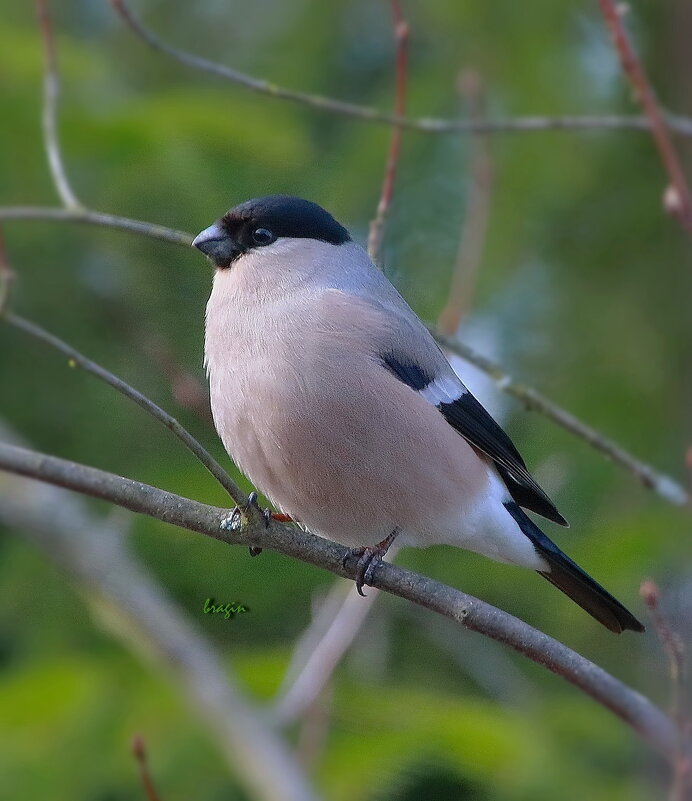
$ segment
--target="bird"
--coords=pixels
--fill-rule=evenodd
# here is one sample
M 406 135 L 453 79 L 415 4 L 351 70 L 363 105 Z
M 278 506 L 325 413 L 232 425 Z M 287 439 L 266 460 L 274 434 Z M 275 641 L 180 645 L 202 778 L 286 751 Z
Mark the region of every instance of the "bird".
M 206 308 L 204 354 L 214 423 L 223 445 L 237 466 L 277 509 L 310 532 L 348 547 L 358 559 L 357 586 L 361 595 L 394 538 L 402 546 L 453 545 L 497 561 L 535 570 L 612 632 L 643 631 L 643 626 L 622 604 L 559 549 L 527 514 L 527 510 L 565 527 L 568 523 L 531 475 L 515 445 L 455 373 L 433 336 L 369 255 L 331 214 L 314 202 L 289 195 L 272 195 L 241 202 L 197 235 L 192 244 L 214 264 L 213 286 Z

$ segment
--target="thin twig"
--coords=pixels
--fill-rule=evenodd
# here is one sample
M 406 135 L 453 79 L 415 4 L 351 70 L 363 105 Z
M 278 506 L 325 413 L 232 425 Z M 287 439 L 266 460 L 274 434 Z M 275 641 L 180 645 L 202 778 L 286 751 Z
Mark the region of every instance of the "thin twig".
M 670 137 L 668 129 L 669 123 L 660 108 L 650 81 L 625 29 L 623 21 L 624 8 L 616 4 L 615 0 L 599 0 L 601 9 L 623 69 L 646 116 L 650 123 L 650 130 L 658 149 L 661 160 L 670 180 L 673 193 L 666 192 L 666 210 L 678 218 L 679 222 L 687 231 L 692 232 L 692 196 L 683 170 Z
M 54 186 L 64 206 L 69 209 L 79 209 L 83 207 L 72 189 L 65 170 L 60 147 L 57 125 L 57 115 L 60 90 L 60 80 L 56 50 L 52 24 L 48 8 L 48 0 L 36 0 L 36 9 L 43 42 L 44 58 L 44 85 L 42 119 L 44 145 Z
M 399 125 L 392 128 L 384 178 L 376 213 L 370 224 L 367 246 L 368 253 L 373 262 L 377 264 L 379 260 L 385 220 L 389 211 L 394 190 L 397 168 L 401 149 L 402 129 Z M 407 78 L 407 49 L 410 27 L 403 17 L 400 0 L 391 0 L 391 9 L 396 47 L 396 55 L 395 59 L 396 69 L 395 94 L 395 115 L 402 118 L 406 112 Z
M 201 464 L 210 472 L 227 492 L 237 506 L 244 507 L 247 503 L 247 497 L 222 467 L 194 437 L 174 418 L 147 397 L 118 377 L 100 365 L 92 361 L 54 335 L 32 322 L 13 313 L 5 313 L 3 321 L 52 347 L 68 357 L 70 365 L 78 367 L 94 375 L 133 401 L 172 432 L 196 457 Z
M 138 347 L 159 370 L 169 383 L 172 396 L 176 403 L 194 413 L 207 424 L 213 421 L 211 413 L 209 394 L 207 387 L 199 378 L 186 369 L 178 361 L 169 343 L 162 337 L 150 331 L 138 331 L 133 338 L 133 346 Z
M 640 594 L 647 606 L 657 635 L 668 661 L 669 673 L 671 685 L 671 716 L 677 726 L 677 737 L 676 752 L 673 768 L 673 780 L 669 801 L 686 801 L 689 797 L 692 766 L 689 753 L 690 723 L 687 712 L 687 703 L 685 687 L 686 671 L 686 658 L 684 642 L 678 633 L 673 628 L 660 608 L 660 591 L 655 582 L 648 580 L 641 584 Z
M 554 117 L 548 116 L 528 116 L 478 122 L 466 120 L 452 120 L 432 118 L 405 118 L 376 109 L 326 97 L 284 88 L 225 66 L 182 51 L 166 43 L 141 23 L 124 0 L 110 0 L 113 7 L 130 29 L 151 48 L 165 54 L 186 66 L 206 72 L 256 92 L 276 98 L 300 103 L 319 110 L 347 116 L 369 122 L 434 134 L 455 134 L 481 132 L 492 133 L 502 133 L 559 130 L 628 129 L 647 131 L 650 127 L 650 121 L 644 116 L 599 115 Z M 683 135 L 692 137 L 692 119 L 667 112 L 666 119 L 671 129 Z
M 13 283 L 15 278 L 15 274 L 9 262 L 2 230 L 0 226 L 0 318 L 5 314 L 6 310 L 9 306 L 10 297 Z
M 679 506 L 689 505 L 692 500 L 690 494 L 681 484 L 671 477 L 658 471 L 635 457 L 622 447 L 560 407 L 533 388 L 516 381 L 497 364 L 460 341 L 456 338 L 445 336 L 431 328 L 438 342 L 445 348 L 466 360 L 494 379 L 498 388 L 521 401 L 527 409 L 537 411 L 587 443 L 633 475 L 642 485 L 670 503 Z
M 359 595 L 353 585 L 345 593 L 341 582 L 334 585 L 332 593 L 338 593 L 342 598 L 325 631 L 314 644 L 304 661 L 301 669 L 275 702 L 274 711 L 277 722 L 281 725 L 288 725 L 299 719 L 312 707 L 327 685 L 336 668 L 355 638 L 379 594 L 377 590 L 369 590 L 364 599 Z M 302 644 L 303 637 L 310 636 L 309 629 L 301 638 L 298 647 Z M 319 616 L 314 620 L 315 624 L 323 624 Z M 324 607 L 331 610 L 327 599 Z
M 659 640 L 668 659 L 671 682 L 673 690 L 671 708 L 672 715 L 680 721 L 684 716 L 685 705 L 684 692 L 685 662 L 685 647 L 680 635 L 675 632 L 660 608 L 660 590 L 653 580 L 647 580 L 641 584 L 640 594 L 647 606 Z
M 188 233 L 145 221 L 135 220 L 89 209 L 70 209 L 51 207 L 17 206 L 0 207 L 0 220 L 44 220 L 60 222 L 71 222 L 82 223 L 128 231 L 137 234 L 187 247 L 191 245 L 193 235 Z
M 404 619 L 410 620 L 420 634 L 442 653 L 450 657 L 454 662 L 473 682 L 484 695 L 496 701 L 503 707 L 528 707 L 537 703 L 540 690 L 540 678 L 538 677 L 535 685 L 515 659 L 500 644 L 486 638 L 479 642 L 471 642 L 472 635 L 463 634 L 457 638 L 452 638 L 449 622 L 445 618 L 431 622 L 426 619 L 427 612 L 414 607 L 394 610 Z
M 317 698 L 313 704 L 306 712 L 301 722 L 298 732 L 295 753 L 296 759 L 305 770 L 313 769 L 324 750 L 325 745 L 329 740 L 332 724 L 331 716 L 332 708 L 332 692 L 328 692 Z
M 325 688 L 336 668 L 350 647 L 365 621 L 379 594 L 376 590 L 368 592 L 364 599 L 352 585 L 345 595 L 342 583 L 334 585 L 322 607 L 329 619 L 327 625 L 319 614 L 299 640 L 296 657 L 303 643 L 310 642 L 311 646 L 308 655 L 301 654 L 302 664 L 276 702 L 274 711 L 278 722 L 283 725 L 292 723 L 312 707 Z M 399 548 L 395 542 L 390 548 L 388 554 L 389 562 L 393 561 Z M 322 631 L 321 635 L 314 639 L 315 631 Z
M 468 184 L 467 201 L 452 279 L 446 303 L 438 318 L 438 328 L 444 334 L 450 336 L 456 333 L 463 317 L 470 307 L 475 287 L 476 277 L 481 264 L 489 221 L 493 179 L 493 167 L 487 134 L 475 134 L 472 139 L 470 178 Z M 485 116 L 485 99 L 482 78 L 476 71 L 466 70 L 459 76 L 458 88 L 472 119 L 481 121 Z
M 144 741 L 141 735 L 137 734 L 133 738 L 131 745 L 132 753 L 137 763 L 141 782 L 146 794 L 147 801 L 162 801 L 156 789 L 150 774 L 147 761 L 147 756 Z
M 571 683 L 621 719 L 668 760 L 673 760 L 677 735 L 673 722 L 649 700 L 566 646 L 511 615 L 465 593 L 390 563 L 382 563 L 373 577 L 372 586 L 398 596 L 454 620 L 458 624 L 503 643 Z M 70 489 L 199 533 L 229 544 L 268 548 L 353 580 L 357 572 L 357 561 L 346 547 L 295 528 L 272 522 L 265 526 L 262 521 L 244 521 L 237 529 L 227 526 L 227 510 L 213 507 L 172 494 L 154 487 L 96 469 L 0 442 L 0 469 Z

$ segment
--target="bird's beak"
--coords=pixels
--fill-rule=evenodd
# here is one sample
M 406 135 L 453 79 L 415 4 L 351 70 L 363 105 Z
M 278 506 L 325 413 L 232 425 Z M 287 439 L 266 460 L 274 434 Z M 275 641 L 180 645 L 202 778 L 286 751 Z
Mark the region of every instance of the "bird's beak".
M 224 239 L 227 235 L 218 223 L 215 223 L 199 233 L 192 242 L 192 246 L 197 248 L 207 255 L 211 255 L 216 245 L 220 240 Z
M 217 267 L 227 267 L 240 254 L 241 250 L 233 239 L 220 223 L 216 222 L 199 233 L 192 242 L 192 246 L 197 248 L 211 259 Z

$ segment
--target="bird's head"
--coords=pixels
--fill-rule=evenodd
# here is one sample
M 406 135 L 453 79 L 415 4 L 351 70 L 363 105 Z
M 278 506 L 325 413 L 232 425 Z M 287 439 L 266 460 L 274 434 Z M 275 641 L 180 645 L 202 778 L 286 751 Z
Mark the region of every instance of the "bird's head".
M 261 251 L 268 256 L 279 254 L 282 245 L 290 240 L 314 240 L 336 246 L 352 241 L 348 231 L 320 206 L 313 202 L 289 195 L 272 195 L 247 201 L 233 208 L 213 224 L 199 233 L 192 244 L 206 255 L 219 270 L 230 268 L 247 253 Z

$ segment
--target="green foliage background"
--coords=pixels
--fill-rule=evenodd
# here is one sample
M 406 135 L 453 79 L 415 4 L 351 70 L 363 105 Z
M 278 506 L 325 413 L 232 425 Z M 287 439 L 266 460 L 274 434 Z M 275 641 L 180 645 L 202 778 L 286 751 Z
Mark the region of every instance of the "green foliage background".
M 685 481 L 683 455 L 692 439 L 690 337 L 691 270 L 689 240 L 660 209 L 665 178 L 649 137 L 640 132 L 498 134 L 490 142 L 496 175 L 489 234 L 473 311 L 492 325 L 499 358 L 513 372 L 653 464 Z M 667 780 L 658 762 L 613 718 L 550 673 L 408 608 L 398 599 L 383 598 L 334 680 L 329 734 L 311 772 L 324 798 L 402 801 L 421 798 L 628 801 L 660 797 Z M 238 201 L 273 191 L 317 199 L 363 241 L 377 201 L 389 133 L 386 128 L 263 97 L 192 71 L 150 51 L 123 28 L 106 2 L 52 2 L 64 84 L 60 123 L 66 161 L 77 194 L 93 208 L 196 232 Z M 211 740 L 168 684 L 98 626 L 67 578 L 9 529 L 0 534 L 0 798 L 98 800 L 142 798 L 128 744 L 135 730 L 144 733 L 163 798 L 244 799 Z M 2 226 L 18 278 L 14 306 L 118 373 L 177 415 L 225 465 L 229 463 L 210 424 L 174 402 L 167 377 L 144 347 L 155 337 L 169 345 L 180 364 L 202 381 L 202 319 L 211 273 L 197 252 L 112 230 L 43 222 L 18 222 Z M 594 2 L 435 1 L 403 4 L 412 28 L 409 101 L 411 115 L 455 116 L 460 108 L 454 85 L 459 68 L 473 66 L 485 78 L 491 115 L 634 112 Z M 138 0 L 134 7 L 165 40 L 284 85 L 389 109 L 392 101 L 392 40 L 386 2 L 305 0 L 178 4 L 165 0 Z M 645 491 L 630 477 L 557 427 L 511 404 L 506 425 L 528 461 L 554 493 L 573 529 L 547 529 L 570 554 L 642 616 L 638 583 L 651 576 L 664 587 L 667 608 L 688 643 L 691 631 L 689 517 Z M 217 645 L 253 697 L 269 701 L 280 685 L 295 639 L 309 621 L 312 596 L 330 585 L 332 577 L 269 552 L 252 561 L 242 552 L 141 517 L 132 528 L 136 549 L 153 574 Z M 137 408 L 18 332 L 4 327 L 0 331 L 0 415 L 37 448 L 220 505 L 224 494 L 177 443 Z M 444 303 L 467 198 L 469 138 L 405 135 L 397 192 L 385 238 L 385 267 L 419 314 L 432 321 Z M 665 664 L 653 635 L 613 637 L 537 577 L 445 548 L 401 553 L 400 563 L 494 602 L 557 637 L 665 705 L 668 694 Z M 40 135 L 42 55 L 31 4 L 0 0 L 0 205 L 55 205 Z M 691 113 L 685 0 L 635 4 L 629 22 L 665 105 Z M 229 623 L 200 614 L 208 596 L 245 602 L 253 611 Z

